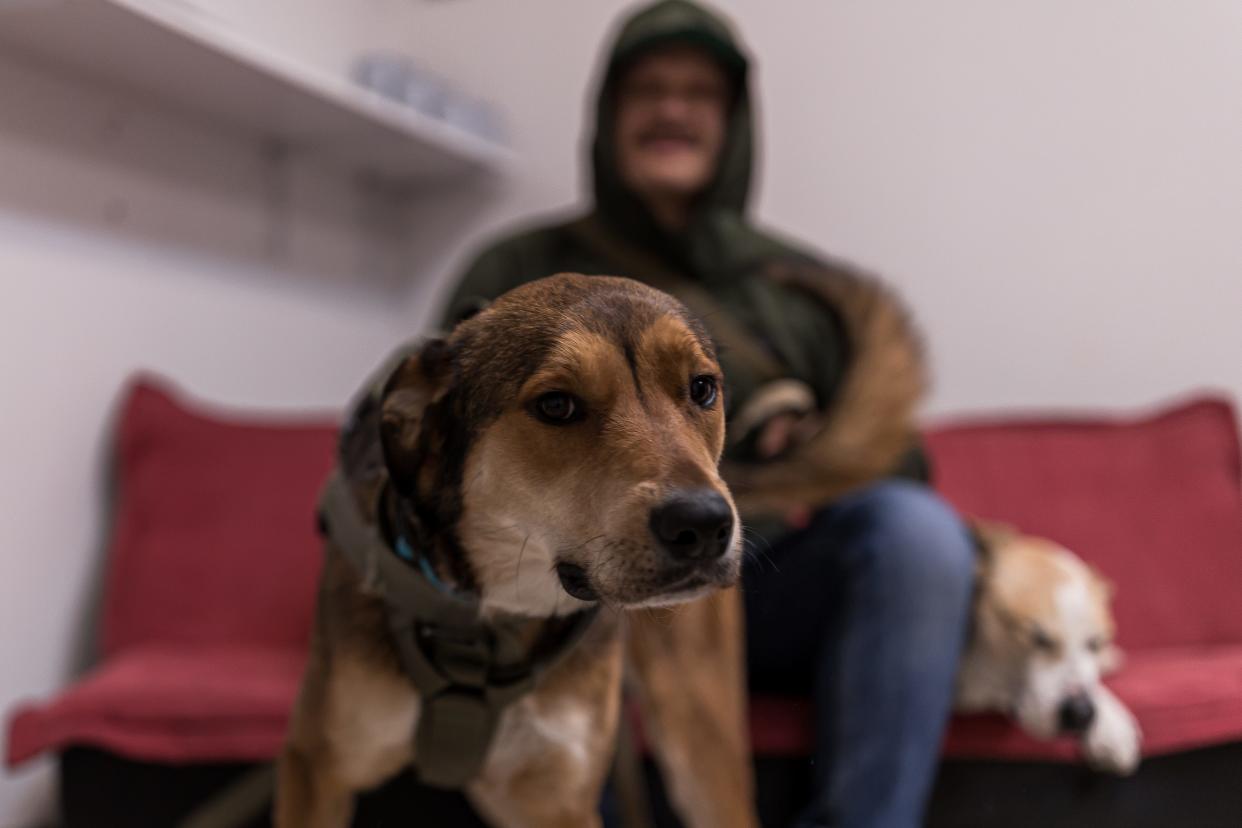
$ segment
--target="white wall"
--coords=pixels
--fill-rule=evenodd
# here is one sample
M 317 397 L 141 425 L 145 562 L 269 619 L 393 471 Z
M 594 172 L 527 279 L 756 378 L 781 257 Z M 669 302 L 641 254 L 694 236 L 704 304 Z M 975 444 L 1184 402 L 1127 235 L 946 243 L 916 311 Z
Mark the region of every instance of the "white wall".
M 0 458 L 0 707 L 7 712 L 18 699 L 50 695 L 80 669 L 90 650 L 102 556 L 102 482 L 113 408 L 124 379 L 137 368 L 155 369 L 204 399 L 255 406 L 336 411 L 392 345 L 418 331 L 429 285 L 379 265 L 400 260 L 411 235 L 408 223 L 396 232 L 371 219 L 375 201 L 342 172 L 311 158 L 274 162 L 258 144 L 163 114 L 112 90 L 91 86 L 6 54 L 0 59 Z M 41 761 L 14 776 L 0 775 L 0 825 L 27 825 L 49 812 L 52 763 Z M 441 255 L 443 244 L 423 242 L 416 261 Z
M 1242 5 L 1234 0 L 1011 0 L 941 0 L 935 3 L 886 0 L 721 0 L 757 56 L 765 160 L 756 213 L 771 225 L 883 272 L 902 289 L 926 328 L 937 366 L 931 414 L 1012 406 L 1141 406 L 1204 384 L 1242 394 L 1242 327 L 1234 322 L 1242 306 L 1242 112 L 1237 92 L 1242 70 Z M 268 0 L 261 13 L 245 0 L 209 0 L 213 8 L 318 61 L 345 67 L 353 48 L 335 36 L 346 29 L 355 42 L 408 48 L 453 77 L 492 94 L 510 109 L 525 167 L 510 195 L 477 226 L 566 204 L 577 198 L 581 115 L 599 41 L 623 3 L 616 0 L 437 0 Z M 294 30 L 284 24 L 288 8 L 322 9 Z
M 1242 243 L 1242 109 L 1237 95 L 1242 74 L 1242 5 L 1232 0 L 1045 0 L 1017 2 L 860 3 L 781 3 L 790 16 L 757 13 L 759 3 L 740 4 L 765 64 L 769 165 L 762 210 L 772 222 L 877 267 L 897 280 L 925 323 L 936 361 L 935 411 L 1018 406 L 1133 406 L 1208 383 L 1242 395 Z
M 1135 406 L 1204 384 L 1242 394 L 1242 109 L 1236 92 L 1242 72 L 1242 5 L 1233 0 L 1049 0 L 905 2 L 878 0 L 725 0 L 758 57 L 766 160 L 757 213 L 774 226 L 886 272 L 916 307 L 937 362 L 933 413 L 1013 406 Z M 335 405 L 393 340 L 428 318 L 427 290 L 347 277 L 365 239 L 337 197 L 346 185 L 317 170 L 302 171 L 295 207 L 273 212 L 255 150 L 91 109 L 97 98 L 80 94 L 51 115 L 34 99 L 15 111 L 12 99 L 43 81 L 0 62 L 0 353 L 5 405 L 0 433 L 0 529 L 11 550 L 1 557 L 0 702 L 49 691 L 68 677 L 96 576 L 98 475 L 107 412 L 122 376 L 140 363 L 164 370 L 205 396 L 241 403 Z M 448 75 L 506 105 L 523 163 L 502 198 L 478 214 L 457 218 L 444 246 L 423 251 L 421 275 L 441 278 L 462 255 L 462 243 L 516 217 L 565 205 L 577 197 L 580 124 L 598 42 L 621 3 L 607 0 L 196 0 L 213 12 L 309 61 L 342 70 L 360 45 L 406 48 Z M 46 775 L 0 782 L 0 825 L 39 805 Z M 136 149 L 154 131 L 161 147 L 193 146 L 166 155 L 153 175 Z M 67 124 L 86 128 L 79 143 L 63 147 Z M 110 150 L 105 137 L 120 131 L 126 151 Z M 9 113 L 42 112 L 38 127 Z

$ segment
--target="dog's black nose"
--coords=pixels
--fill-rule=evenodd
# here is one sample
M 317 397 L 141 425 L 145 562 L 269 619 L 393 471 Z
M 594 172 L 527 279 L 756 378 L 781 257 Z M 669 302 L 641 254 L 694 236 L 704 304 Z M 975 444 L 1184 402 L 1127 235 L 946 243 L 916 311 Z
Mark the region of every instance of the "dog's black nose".
M 1086 731 L 1095 717 L 1095 707 L 1089 696 L 1084 693 L 1077 693 L 1066 698 L 1062 703 L 1059 709 L 1059 723 L 1061 731 L 1069 733 L 1081 733 Z
M 675 559 L 688 561 L 715 559 L 727 552 L 733 529 L 733 515 L 730 505 L 721 494 L 708 488 L 677 493 L 652 510 L 650 522 L 651 529 L 661 544 Z

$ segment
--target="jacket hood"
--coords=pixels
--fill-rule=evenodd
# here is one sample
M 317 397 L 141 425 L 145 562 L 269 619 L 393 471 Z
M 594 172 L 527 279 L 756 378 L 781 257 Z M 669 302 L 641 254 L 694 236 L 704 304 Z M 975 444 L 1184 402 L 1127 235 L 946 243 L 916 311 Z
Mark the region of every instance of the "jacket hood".
M 735 220 L 744 214 L 750 187 L 754 138 L 748 79 L 749 61 L 726 20 L 707 9 L 687 0 L 661 0 L 641 8 L 619 24 L 606 55 L 598 85 L 592 153 L 593 189 L 597 210 L 611 226 L 637 240 L 652 245 L 665 236 L 636 195 L 628 190 L 619 176 L 614 139 L 614 100 L 618 78 L 635 59 L 657 47 L 673 44 L 687 44 L 701 47 L 720 63 L 732 80 L 734 95 L 726 129 L 726 137 L 715 176 L 696 203 L 692 224 L 712 221 L 711 214 L 730 213 Z

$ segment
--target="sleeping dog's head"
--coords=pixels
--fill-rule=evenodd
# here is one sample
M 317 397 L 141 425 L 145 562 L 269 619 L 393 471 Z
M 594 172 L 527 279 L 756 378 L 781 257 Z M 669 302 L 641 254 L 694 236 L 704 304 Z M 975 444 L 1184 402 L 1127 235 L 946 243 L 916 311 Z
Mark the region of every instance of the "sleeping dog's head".
M 672 603 L 736 581 L 740 564 L 740 528 L 733 502 L 716 469 L 724 442 L 723 381 L 711 341 L 684 307 L 667 295 L 628 279 L 561 275 L 531 283 L 507 293 L 481 313 L 459 324 L 447 339 L 430 342 L 395 372 L 383 396 L 381 433 L 384 458 L 396 496 L 395 521 L 414 536 L 438 568 L 459 586 L 480 592 L 485 610 L 544 615 L 573 611 L 587 601 L 632 607 Z
M 1014 714 L 1026 730 L 1044 739 L 1060 733 L 1080 733 L 1088 729 L 1096 714 L 1096 693 L 1102 676 L 1119 667 L 1120 653 L 1113 644 L 1114 624 L 1110 609 L 1111 587 L 1103 578 L 1069 551 L 1051 541 L 1022 535 L 1007 527 L 977 524 L 974 529 L 981 545 L 975 635 L 997 670 L 1003 672 Z

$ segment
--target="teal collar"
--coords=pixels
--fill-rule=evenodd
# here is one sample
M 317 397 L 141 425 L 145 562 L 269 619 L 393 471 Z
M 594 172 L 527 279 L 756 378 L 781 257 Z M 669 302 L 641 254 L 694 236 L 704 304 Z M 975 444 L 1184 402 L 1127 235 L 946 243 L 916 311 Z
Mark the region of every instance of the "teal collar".
M 410 564 L 417 567 L 423 576 L 433 585 L 445 592 L 454 592 L 453 588 L 439 577 L 431 563 L 425 555 L 417 554 L 404 534 L 398 535 L 392 549 L 398 557 Z

